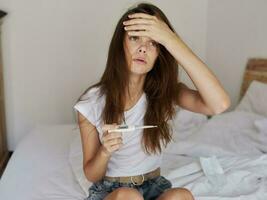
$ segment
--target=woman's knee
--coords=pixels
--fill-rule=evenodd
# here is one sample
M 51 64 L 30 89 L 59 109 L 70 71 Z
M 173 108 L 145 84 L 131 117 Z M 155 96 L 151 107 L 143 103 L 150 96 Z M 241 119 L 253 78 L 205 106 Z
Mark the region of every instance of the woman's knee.
M 192 194 L 188 189 L 184 188 L 174 188 L 169 190 L 168 190 L 161 196 L 160 200 L 162 199 L 166 200 L 164 199 L 173 200 L 194 200 L 194 198 Z
M 177 194 L 177 195 L 180 199 L 187 200 L 194 200 L 194 198 L 192 194 L 188 189 L 184 188 L 176 188 Z
M 114 199 L 119 200 L 123 200 L 127 199 L 132 200 L 144 200 L 143 197 L 138 190 L 131 188 L 121 187 L 123 188 L 119 188 L 114 191 L 116 194 L 116 198 Z

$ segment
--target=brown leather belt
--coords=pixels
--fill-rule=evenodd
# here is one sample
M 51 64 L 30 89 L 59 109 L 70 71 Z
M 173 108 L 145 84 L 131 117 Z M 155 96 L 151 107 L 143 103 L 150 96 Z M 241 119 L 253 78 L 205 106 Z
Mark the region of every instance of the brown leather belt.
M 152 171 L 145 174 L 138 175 L 134 176 L 124 177 L 113 177 L 105 176 L 104 179 L 112 182 L 129 183 L 133 183 L 135 185 L 140 185 L 145 181 L 149 179 L 151 179 L 155 177 L 160 176 L 160 168 L 156 168 L 158 169 Z

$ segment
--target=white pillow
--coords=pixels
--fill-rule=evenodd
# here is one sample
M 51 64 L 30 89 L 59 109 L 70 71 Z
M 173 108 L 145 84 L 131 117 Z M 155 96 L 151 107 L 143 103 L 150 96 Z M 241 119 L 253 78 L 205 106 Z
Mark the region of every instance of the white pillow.
M 175 143 L 170 143 L 165 151 L 165 152 L 178 155 L 186 155 L 194 157 L 205 156 L 215 156 L 250 155 L 255 155 L 262 154 L 261 149 L 258 148 L 258 144 L 255 144 L 251 139 L 257 132 L 254 122 L 255 120 L 259 120 L 265 117 L 254 113 L 242 111 L 233 111 L 231 112 L 227 112 L 217 115 L 213 117 L 197 129 L 193 129 L 190 135 L 184 138 L 176 137 Z
M 259 132 L 267 134 L 267 118 L 263 118 L 265 119 L 255 120 L 255 122 L 254 123 L 257 128 L 259 131 Z
M 92 182 L 88 181 L 88 180 L 85 175 L 83 169 L 83 156 L 81 140 L 79 129 L 78 127 L 75 131 L 77 136 L 75 138 L 71 143 L 70 145 L 69 156 L 69 162 L 73 172 L 75 176 L 77 181 L 87 196 L 89 196 L 89 192 L 88 190 L 89 188 L 92 184 Z
M 207 116 L 203 114 L 197 113 L 192 112 L 181 108 L 179 108 L 179 110 L 174 118 L 170 122 L 170 124 L 173 129 L 173 139 L 176 140 L 183 139 L 191 135 L 194 131 L 198 129 L 204 124 L 208 121 Z
M 180 108 L 175 117 L 173 120 L 174 123 L 176 128 L 180 130 L 190 129 L 191 128 L 197 125 L 203 124 L 204 123 L 208 120 L 206 115 L 198 113 L 192 112 L 191 111 Z
M 250 112 L 256 113 L 267 117 L 267 84 L 255 80 L 253 81 L 252 81 L 247 91 L 239 104 L 236 108 L 236 110 Z

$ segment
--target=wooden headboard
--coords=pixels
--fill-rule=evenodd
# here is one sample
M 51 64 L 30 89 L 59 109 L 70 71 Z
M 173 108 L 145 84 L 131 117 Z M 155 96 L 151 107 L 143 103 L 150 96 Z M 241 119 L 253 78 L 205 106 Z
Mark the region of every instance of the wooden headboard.
M 253 80 L 256 80 L 262 82 L 267 83 L 267 59 L 257 58 L 251 58 L 253 59 L 249 59 L 247 64 L 243 79 L 243 81 L 241 89 L 239 101 L 242 98 L 250 84 Z

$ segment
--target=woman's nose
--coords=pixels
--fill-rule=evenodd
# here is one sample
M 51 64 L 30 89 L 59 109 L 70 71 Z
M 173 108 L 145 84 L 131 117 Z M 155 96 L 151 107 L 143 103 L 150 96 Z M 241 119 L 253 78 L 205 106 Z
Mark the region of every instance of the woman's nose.
M 138 50 L 138 52 L 142 53 L 146 53 L 147 49 L 147 45 L 145 44 L 144 44 L 140 46 Z
M 140 48 L 139 51 L 141 53 L 146 53 L 146 50 L 144 48 Z

